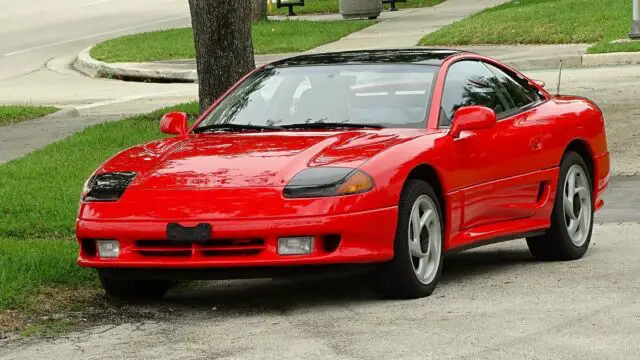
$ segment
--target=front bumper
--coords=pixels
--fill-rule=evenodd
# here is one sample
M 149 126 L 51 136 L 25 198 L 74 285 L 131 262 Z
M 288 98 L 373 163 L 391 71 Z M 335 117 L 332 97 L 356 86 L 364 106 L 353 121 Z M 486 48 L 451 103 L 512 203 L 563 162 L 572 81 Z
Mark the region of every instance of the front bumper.
M 594 202 L 596 211 L 600 210 L 604 205 L 604 195 L 609 186 L 610 174 L 610 155 L 608 152 L 595 157 L 595 181 Z
M 76 235 L 80 244 L 79 265 L 99 269 L 131 268 L 164 269 L 202 269 L 310 265 L 357 264 L 383 262 L 392 259 L 397 217 L 397 206 L 383 209 L 335 215 L 282 218 L 197 221 L 181 221 L 182 226 L 193 226 L 203 222 L 211 224 L 213 236 L 206 244 L 183 244 L 175 247 L 167 240 L 166 231 L 167 221 L 85 220 L 79 218 L 76 228 Z M 288 236 L 314 236 L 314 251 L 307 255 L 278 255 L 277 250 L 277 238 Z M 113 259 L 100 258 L 91 245 L 97 239 L 114 239 L 120 242 L 120 255 Z

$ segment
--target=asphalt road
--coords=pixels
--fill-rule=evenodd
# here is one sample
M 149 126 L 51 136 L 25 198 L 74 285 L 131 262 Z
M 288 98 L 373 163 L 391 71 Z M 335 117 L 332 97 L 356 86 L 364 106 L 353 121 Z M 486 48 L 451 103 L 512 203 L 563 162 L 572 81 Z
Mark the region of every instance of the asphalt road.
M 53 340 L 30 340 L 0 344 L 0 359 L 343 359 L 573 359 L 640 359 L 640 311 L 639 290 L 640 214 L 637 210 L 640 180 L 634 177 L 613 178 L 605 209 L 597 214 L 591 248 L 583 259 L 572 262 L 543 263 L 534 261 L 522 240 L 489 246 L 451 256 L 446 259 L 442 282 L 431 297 L 408 301 L 384 301 L 376 299 L 360 276 L 292 281 L 253 280 L 213 282 L 200 289 L 170 293 L 165 300 L 151 305 L 130 305 L 114 309 L 120 315 L 119 320 Z
M 0 104 L 23 103 L 51 104 L 81 106 L 87 115 L 98 116 L 145 111 L 170 103 L 182 101 L 187 97 L 194 98 L 198 88 L 192 84 L 157 84 L 125 83 L 84 77 L 70 70 L 68 65 L 79 51 L 102 40 L 131 33 L 189 25 L 190 20 L 187 0 L 60 0 L 56 1 L 40 0 L 19 1 L 0 0 L 0 100 Z M 132 112 L 131 102 L 137 103 Z

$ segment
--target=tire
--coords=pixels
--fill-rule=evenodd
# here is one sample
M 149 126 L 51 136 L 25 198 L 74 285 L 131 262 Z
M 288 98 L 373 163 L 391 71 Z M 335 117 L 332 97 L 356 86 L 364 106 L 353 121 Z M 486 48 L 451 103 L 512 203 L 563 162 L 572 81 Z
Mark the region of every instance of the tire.
M 443 255 L 444 227 L 441 207 L 435 192 L 428 183 L 418 180 L 409 180 L 404 188 L 399 202 L 398 217 L 398 224 L 394 244 L 394 258 L 389 262 L 379 266 L 372 274 L 373 287 L 379 296 L 388 299 L 412 299 L 425 297 L 431 295 L 439 282 L 442 273 Z M 414 238 L 412 214 L 416 206 L 419 208 L 418 213 L 420 220 L 429 219 L 424 227 L 420 227 L 421 241 L 411 242 L 410 237 Z M 420 281 L 417 268 L 424 270 L 424 275 Z M 433 218 L 425 217 L 427 211 L 431 211 Z M 414 256 L 417 251 L 421 252 L 422 259 Z M 410 242 L 415 245 L 410 247 Z M 423 213 L 419 212 L 427 209 Z
M 527 238 L 527 244 L 532 255 L 539 260 L 548 261 L 562 261 L 575 260 L 583 257 L 589 246 L 592 234 L 594 210 L 593 205 L 593 191 L 592 176 L 584 160 L 578 153 L 571 151 L 564 156 L 561 162 L 558 183 L 551 220 L 551 227 L 541 236 Z M 570 178 L 573 174 L 578 174 L 574 180 L 574 189 L 586 188 L 585 192 L 581 191 L 566 197 L 572 199 L 571 203 L 576 204 L 576 195 L 578 196 L 579 210 L 571 204 L 565 206 L 565 196 L 570 190 Z M 572 220 L 579 221 L 576 231 L 570 233 Z M 572 216 L 578 218 L 573 220 Z
M 107 296 L 107 297 L 119 300 L 129 301 L 134 300 L 156 300 L 162 298 L 167 291 L 171 288 L 173 282 L 166 280 L 139 280 L 125 279 L 113 277 L 107 277 L 100 275 L 100 280 Z

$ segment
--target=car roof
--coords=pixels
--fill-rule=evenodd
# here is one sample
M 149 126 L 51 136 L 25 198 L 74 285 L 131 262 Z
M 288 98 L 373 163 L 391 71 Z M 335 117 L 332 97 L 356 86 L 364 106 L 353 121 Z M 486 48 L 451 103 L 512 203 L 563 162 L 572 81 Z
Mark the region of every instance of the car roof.
M 466 51 L 451 49 L 430 49 L 416 48 L 412 49 L 363 50 L 305 54 L 283 59 L 269 64 L 270 66 L 279 67 L 307 66 L 320 65 L 377 64 L 387 64 L 391 63 L 400 64 L 410 64 L 441 65 L 444 60 L 451 56 L 463 53 L 469 53 Z

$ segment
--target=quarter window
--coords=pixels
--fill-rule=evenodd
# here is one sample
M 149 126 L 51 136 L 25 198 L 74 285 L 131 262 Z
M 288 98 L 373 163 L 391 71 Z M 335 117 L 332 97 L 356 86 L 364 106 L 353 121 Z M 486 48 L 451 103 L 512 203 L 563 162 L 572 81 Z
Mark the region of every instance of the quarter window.
M 440 112 L 439 125 L 445 127 L 450 126 L 452 122 L 455 111 L 461 107 L 472 105 L 481 105 L 493 109 L 497 115 L 513 108 L 503 89 L 497 77 L 481 62 L 465 60 L 453 64 L 448 70 L 444 85 Z
M 496 76 L 499 82 L 507 93 L 510 104 L 513 108 L 521 108 L 536 102 L 539 98 L 536 90 L 528 85 L 524 85 L 522 81 L 518 81 L 501 69 L 490 64 L 485 64 Z

